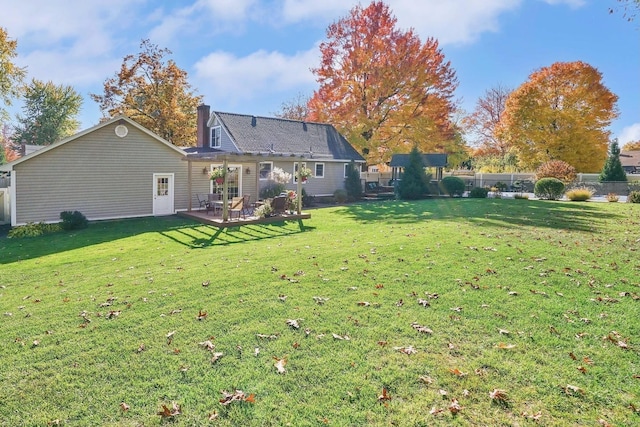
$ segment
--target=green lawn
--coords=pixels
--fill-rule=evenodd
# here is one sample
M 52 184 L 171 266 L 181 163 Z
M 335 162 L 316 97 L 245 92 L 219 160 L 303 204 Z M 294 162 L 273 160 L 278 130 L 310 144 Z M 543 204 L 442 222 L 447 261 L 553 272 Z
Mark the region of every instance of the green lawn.
M 632 425 L 640 423 L 640 205 L 617 203 L 582 203 L 481 199 L 439 199 L 414 202 L 388 201 L 319 209 L 305 222 L 234 228 L 221 231 L 175 217 L 92 223 L 88 229 L 23 239 L 0 238 L 0 426 L 172 426 L 457 425 Z M 238 399 L 219 402 L 237 390 Z

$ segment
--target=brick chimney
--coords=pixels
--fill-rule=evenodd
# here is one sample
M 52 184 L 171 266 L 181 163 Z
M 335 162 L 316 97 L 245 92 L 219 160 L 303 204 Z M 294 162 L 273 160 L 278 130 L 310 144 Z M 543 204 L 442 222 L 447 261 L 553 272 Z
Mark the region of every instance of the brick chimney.
M 207 125 L 210 115 L 210 106 L 202 104 L 197 107 L 197 147 L 209 147 L 210 129 Z

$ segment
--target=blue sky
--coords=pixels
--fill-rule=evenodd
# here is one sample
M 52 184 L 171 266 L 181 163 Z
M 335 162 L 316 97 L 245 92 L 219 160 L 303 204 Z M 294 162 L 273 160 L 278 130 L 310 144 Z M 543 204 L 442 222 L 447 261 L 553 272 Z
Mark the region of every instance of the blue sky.
M 81 113 L 82 129 L 98 123 L 101 113 L 88 94 L 101 93 L 104 80 L 113 76 L 119 68 L 125 55 L 138 53 L 141 39 L 148 38 L 157 45 L 170 49 L 177 64 L 188 72 L 191 84 L 214 110 L 270 116 L 299 94 L 310 95 L 317 86 L 310 68 L 320 65 L 319 43 L 324 40 L 327 26 L 346 15 L 357 2 L 350 0 L 177 0 L 173 1 L 129 0 L 92 1 L 82 0 L 20 0 L 3 6 L 0 23 L 18 43 L 17 64 L 28 67 L 29 77 L 73 86 L 85 99 Z M 608 9 L 617 5 L 616 0 L 387 0 L 400 28 L 413 28 L 422 40 L 431 37 L 438 39 L 446 58 L 456 71 L 459 82 L 457 96 L 463 109 L 469 112 L 485 91 L 499 85 L 513 89 L 526 81 L 530 73 L 555 62 L 585 61 L 602 72 L 604 84 L 618 96 L 619 117 L 611 125 L 612 134 L 622 143 L 640 139 L 640 17 L 630 24 L 620 13 L 609 14 Z

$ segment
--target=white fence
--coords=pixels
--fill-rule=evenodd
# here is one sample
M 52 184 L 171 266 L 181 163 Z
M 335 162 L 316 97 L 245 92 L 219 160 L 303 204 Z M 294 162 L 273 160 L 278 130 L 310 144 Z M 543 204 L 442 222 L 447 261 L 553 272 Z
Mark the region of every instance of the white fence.
M 446 176 L 457 176 L 466 181 L 467 188 L 478 187 L 500 187 L 503 183 L 509 191 L 517 191 L 532 192 L 534 184 L 534 173 L 476 173 L 465 171 L 454 171 L 443 174 Z M 602 183 L 598 182 L 599 174 L 578 174 L 576 180 L 571 186 L 579 186 L 583 185 L 594 189 L 597 195 L 605 195 L 611 193 L 615 193 L 619 195 L 627 195 L 631 191 L 640 191 L 640 175 L 627 174 L 627 182 L 610 182 Z
M 0 188 L 0 224 L 6 224 L 10 223 L 10 201 L 9 199 L 10 193 L 8 188 Z

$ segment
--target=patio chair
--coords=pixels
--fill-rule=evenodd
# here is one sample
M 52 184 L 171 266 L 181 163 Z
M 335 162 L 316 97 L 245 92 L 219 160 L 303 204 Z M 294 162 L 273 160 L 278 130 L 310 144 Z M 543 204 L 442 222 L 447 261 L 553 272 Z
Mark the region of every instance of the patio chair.
M 247 215 L 251 216 L 253 214 L 254 208 L 250 201 L 251 197 L 250 195 L 244 195 L 243 197 L 243 201 L 241 214 L 246 218 Z
M 201 195 L 197 193 L 196 192 L 197 201 L 198 199 L 199 207 L 200 209 L 205 208 L 207 208 L 208 204 L 208 200 L 203 196 L 201 198 Z
M 229 218 L 233 218 L 233 214 L 235 213 L 238 215 L 238 219 L 239 219 L 241 214 L 243 214 L 243 207 L 244 197 L 233 197 L 231 203 L 229 210 Z M 245 214 L 242 218 L 246 218 Z
M 271 206 L 274 214 L 279 215 L 284 214 L 285 212 L 286 207 L 287 197 L 282 196 L 278 196 L 274 198 L 273 198 L 271 202 Z
M 212 194 L 208 194 L 208 198 L 206 208 L 207 215 L 209 211 L 213 211 L 214 216 L 215 215 L 217 210 L 221 209 L 222 205 L 219 202 L 221 199 L 222 194 L 216 193 L 210 193 Z

